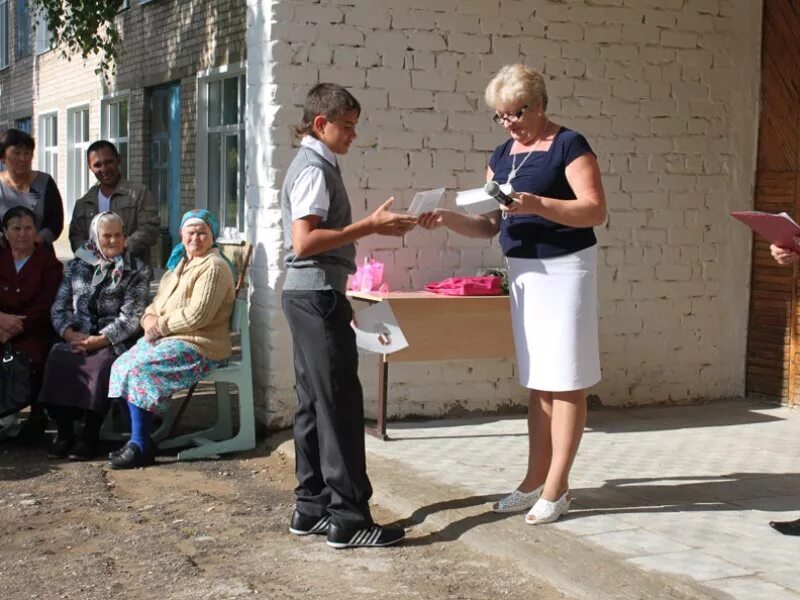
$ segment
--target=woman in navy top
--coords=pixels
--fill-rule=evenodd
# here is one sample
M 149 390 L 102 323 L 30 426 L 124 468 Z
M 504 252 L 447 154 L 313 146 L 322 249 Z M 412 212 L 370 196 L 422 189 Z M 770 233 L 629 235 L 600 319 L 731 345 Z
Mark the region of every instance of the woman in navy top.
M 568 478 L 586 420 L 586 389 L 600 380 L 597 322 L 596 239 L 592 228 L 605 222 L 606 209 L 598 162 L 586 139 L 580 134 L 550 121 L 546 115 L 547 95 L 542 74 L 521 64 L 503 66 L 486 88 L 486 103 L 496 111 L 492 119 L 506 130 L 510 139 L 496 148 L 490 159 L 486 179 L 513 186 L 513 204 L 479 216 L 440 208 L 420 218 L 420 225 L 429 228 L 444 226 L 465 236 L 490 238 L 500 232 L 500 242 L 508 263 L 512 322 L 521 385 L 530 389 L 529 410 L 529 455 L 527 472 L 517 489 L 493 506 L 498 513 L 529 510 L 525 521 L 530 524 L 551 523 L 567 512 L 570 501 Z

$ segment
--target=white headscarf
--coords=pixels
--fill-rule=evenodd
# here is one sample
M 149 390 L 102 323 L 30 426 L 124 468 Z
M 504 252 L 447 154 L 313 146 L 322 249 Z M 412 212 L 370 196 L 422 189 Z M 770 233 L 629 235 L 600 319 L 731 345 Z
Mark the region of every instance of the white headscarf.
M 100 220 L 105 216 L 112 215 L 122 224 L 122 219 L 115 213 L 108 211 L 97 214 L 92 220 L 89 233 L 89 240 L 82 245 L 75 253 L 76 257 L 95 267 L 91 285 L 92 289 L 96 288 L 106 277 L 111 271 L 111 282 L 109 289 L 115 289 L 122 279 L 124 263 L 123 252 L 110 259 L 100 250 L 99 237 L 99 230 Z

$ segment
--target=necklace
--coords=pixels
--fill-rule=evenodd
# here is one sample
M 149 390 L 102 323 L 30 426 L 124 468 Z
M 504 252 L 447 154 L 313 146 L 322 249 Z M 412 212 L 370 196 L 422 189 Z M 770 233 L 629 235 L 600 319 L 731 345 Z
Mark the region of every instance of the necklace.
M 507 183 L 511 183 L 516 176 L 518 170 L 523 166 L 530 156 L 534 150 L 532 150 L 525 154 L 525 158 L 521 162 L 519 166 L 516 165 L 516 158 L 520 153 L 515 154 L 511 155 L 512 157 L 512 168 L 507 179 Z
M 536 140 L 532 145 L 531 150 L 527 152 L 524 158 L 517 167 L 516 163 L 516 157 L 522 153 L 511 154 L 512 162 L 512 166 L 507 179 L 507 183 L 511 183 L 516 176 L 518 171 L 525 163 L 531 155 L 540 141 L 542 141 L 546 135 L 547 129 L 549 124 L 549 120 L 545 120 L 542 129 L 537 133 Z

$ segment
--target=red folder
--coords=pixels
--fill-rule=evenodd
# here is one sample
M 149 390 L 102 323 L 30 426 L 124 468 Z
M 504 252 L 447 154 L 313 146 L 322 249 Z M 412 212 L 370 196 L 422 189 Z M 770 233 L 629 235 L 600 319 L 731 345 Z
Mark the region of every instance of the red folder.
M 788 249 L 796 250 L 800 249 L 800 245 L 796 244 L 793 238 L 800 235 L 800 227 L 787 213 L 774 214 L 755 211 L 737 211 L 730 214 L 775 245 Z

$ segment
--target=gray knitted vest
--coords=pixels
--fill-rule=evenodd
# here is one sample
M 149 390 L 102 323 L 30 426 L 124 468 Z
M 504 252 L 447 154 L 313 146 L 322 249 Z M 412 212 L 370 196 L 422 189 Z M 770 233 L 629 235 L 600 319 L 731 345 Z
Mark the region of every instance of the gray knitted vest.
M 316 255 L 299 258 L 293 252 L 291 232 L 292 212 L 290 193 L 299 174 L 309 165 L 322 170 L 330 200 L 327 218 L 320 223 L 319 229 L 340 229 L 352 223 L 351 208 L 346 190 L 339 170 L 310 148 L 301 147 L 289 167 L 281 191 L 281 201 L 282 217 L 285 246 L 285 259 L 286 277 L 283 288 L 287 290 L 321 290 L 332 289 L 345 292 L 347 275 L 355 272 L 355 247 L 353 243 Z

